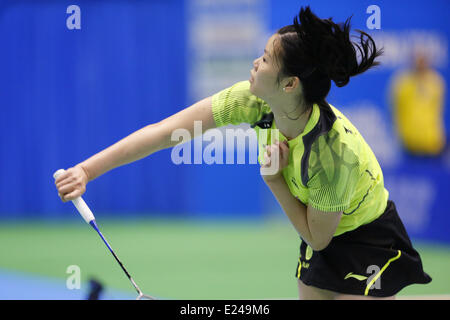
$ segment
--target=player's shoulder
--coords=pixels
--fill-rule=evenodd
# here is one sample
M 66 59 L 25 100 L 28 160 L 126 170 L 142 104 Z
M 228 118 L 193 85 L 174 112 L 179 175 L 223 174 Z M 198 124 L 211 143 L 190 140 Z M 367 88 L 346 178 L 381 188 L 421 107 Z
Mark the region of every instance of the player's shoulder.
M 336 117 L 336 121 L 333 124 L 332 129 L 338 133 L 341 142 L 351 145 L 355 146 L 361 144 L 363 140 L 362 136 L 358 129 L 348 117 L 341 111 L 334 106 L 330 105 L 332 110 Z
M 313 173 L 319 170 L 333 171 L 343 164 L 353 165 L 358 162 L 357 150 L 359 149 L 358 144 L 359 143 L 358 139 L 359 133 L 352 123 L 347 119 L 343 113 L 333 106 L 330 105 L 330 114 L 325 117 L 330 123 L 326 125 L 327 129 L 323 134 L 318 135 L 311 144 L 309 162 L 309 170 Z M 321 125 L 323 128 L 324 124 Z
M 346 134 L 353 134 L 351 133 L 346 133 L 333 127 L 329 132 L 318 137 L 311 145 L 311 151 L 310 164 L 315 165 L 315 159 L 323 165 L 334 165 L 338 162 L 345 161 L 355 162 L 357 158 L 357 148 L 354 147 L 354 139 L 348 139 Z M 343 129 L 346 130 L 350 129 Z
M 244 98 L 254 98 L 255 100 L 259 99 L 251 93 L 250 88 L 250 82 L 248 81 L 240 81 L 231 85 L 216 94 L 225 93 L 228 95 L 231 95 L 235 97 Z
M 306 149 L 311 148 L 317 150 L 326 150 L 330 147 L 345 142 L 343 141 L 346 137 L 346 133 L 353 133 L 354 126 L 351 123 L 338 109 L 330 104 L 318 108 L 320 113 L 317 122 L 312 130 L 307 134 L 306 143 Z
M 259 120 L 265 114 L 270 112 L 270 109 L 267 103 L 252 93 L 250 89 L 250 85 L 249 81 L 240 81 L 218 92 L 212 96 L 212 110 L 214 118 L 218 127 L 230 124 L 236 125 L 242 123 L 247 123 L 252 124 Z
M 267 103 L 258 97 L 253 94 L 250 90 L 250 82 L 248 80 L 237 82 L 222 90 L 213 95 L 213 103 L 236 104 L 242 107 L 254 108 L 263 109 L 267 109 L 268 107 Z
M 236 82 L 233 84 L 224 89 L 225 90 L 231 91 L 238 92 L 243 95 L 251 95 L 250 88 L 250 82 L 248 81 L 238 81 L 240 82 Z

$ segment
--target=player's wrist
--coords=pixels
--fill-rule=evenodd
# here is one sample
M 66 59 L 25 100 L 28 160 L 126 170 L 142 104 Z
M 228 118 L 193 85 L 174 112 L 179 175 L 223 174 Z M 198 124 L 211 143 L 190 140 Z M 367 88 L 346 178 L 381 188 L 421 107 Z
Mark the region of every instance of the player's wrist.
M 91 182 L 91 177 L 88 170 L 87 170 L 86 166 L 82 163 L 81 163 L 74 166 L 80 168 L 81 170 L 84 174 L 85 178 L 85 183 L 87 184 L 90 180 Z

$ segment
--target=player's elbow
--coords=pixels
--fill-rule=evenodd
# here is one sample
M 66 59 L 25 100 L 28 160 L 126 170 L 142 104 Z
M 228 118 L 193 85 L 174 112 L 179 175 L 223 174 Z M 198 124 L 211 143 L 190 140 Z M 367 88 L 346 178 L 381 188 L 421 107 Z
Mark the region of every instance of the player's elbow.
M 325 249 L 326 248 L 327 248 L 331 241 L 331 237 L 330 239 L 320 239 L 312 241 L 311 240 L 310 247 L 315 251 L 320 251 Z
M 315 251 L 320 251 L 325 249 L 328 245 L 329 244 L 313 244 L 315 245 L 311 245 L 311 248 Z

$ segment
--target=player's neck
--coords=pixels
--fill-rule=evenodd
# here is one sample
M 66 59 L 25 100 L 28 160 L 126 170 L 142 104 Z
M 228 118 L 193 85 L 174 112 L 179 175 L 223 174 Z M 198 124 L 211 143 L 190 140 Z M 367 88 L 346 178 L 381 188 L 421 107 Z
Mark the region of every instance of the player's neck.
M 270 107 L 274 114 L 274 119 L 277 129 L 289 140 L 293 139 L 299 135 L 303 132 L 309 119 L 311 114 L 312 108 L 308 108 L 304 105 L 300 105 L 297 103 L 288 103 L 284 102 L 284 103 L 277 105 L 279 106 Z M 277 107 L 282 105 L 284 107 Z

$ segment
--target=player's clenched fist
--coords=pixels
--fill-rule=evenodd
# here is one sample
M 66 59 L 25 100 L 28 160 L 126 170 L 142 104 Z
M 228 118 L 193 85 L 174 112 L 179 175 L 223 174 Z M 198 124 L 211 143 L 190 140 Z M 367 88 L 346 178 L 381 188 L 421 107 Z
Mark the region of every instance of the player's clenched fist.
M 287 141 L 280 142 L 275 140 L 275 143 L 271 145 L 266 146 L 264 156 L 264 163 L 261 167 L 261 174 L 265 181 L 269 181 L 277 178 L 282 175 L 282 171 L 289 163 L 289 146 Z
M 84 169 L 80 166 L 76 166 L 66 170 L 65 172 L 58 176 L 55 180 L 55 184 L 58 191 L 58 194 L 63 202 L 69 201 L 73 200 L 82 195 L 86 190 L 86 185 L 88 182 L 88 177 Z

